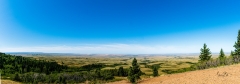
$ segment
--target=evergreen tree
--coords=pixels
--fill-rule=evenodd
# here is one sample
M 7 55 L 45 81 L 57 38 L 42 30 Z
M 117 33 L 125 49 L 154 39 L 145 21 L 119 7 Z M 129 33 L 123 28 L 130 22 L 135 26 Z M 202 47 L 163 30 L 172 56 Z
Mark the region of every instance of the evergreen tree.
M 236 47 L 235 48 L 233 56 L 234 59 L 237 60 L 240 58 L 240 29 L 238 32 L 237 42 L 234 43 L 236 44 L 232 47 Z
M 127 76 L 128 80 L 132 83 L 135 83 L 136 81 L 134 77 L 134 73 L 132 67 L 130 67 L 128 73 L 128 78 Z
M 206 61 L 211 59 L 211 55 L 212 56 L 209 48 L 207 48 L 207 44 L 206 46 L 205 42 L 203 48 L 199 49 L 201 50 L 199 58 L 201 59 L 198 61 Z
M 158 73 L 158 69 L 155 65 L 153 68 L 153 76 L 155 77 L 159 75 Z
M 137 61 L 135 57 L 132 62 L 132 67 L 130 67 L 128 75 L 128 80 L 129 78 L 130 82 L 134 83 L 138 80 L 139 80 L 142 73 L 138 64 L 137 65 Z
M 220 58 L 221 59 L 225 58 L 225 55 L 222 48 L 220 51 L 219 59 Z
M 119 66 L 118 75 L 119 76 L 125 76 L 124 70 L 122 66 L 120 68 Z
M 223 64 L 225 63 L 225 59 L 226 57 L 223 51 L 223 48 L 222 50 L 221 48 L 220 53 L 218 58 L 220 59 L 220 63 Z

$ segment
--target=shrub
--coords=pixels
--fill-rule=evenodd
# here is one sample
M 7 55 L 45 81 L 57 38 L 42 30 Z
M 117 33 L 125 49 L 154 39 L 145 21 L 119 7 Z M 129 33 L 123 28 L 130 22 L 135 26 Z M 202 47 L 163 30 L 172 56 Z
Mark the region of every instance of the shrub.
M 158 72 L 158 67 L 154 66 L 156 67 L 153 67 L 153 76 L 155 77 L 159 75 Z

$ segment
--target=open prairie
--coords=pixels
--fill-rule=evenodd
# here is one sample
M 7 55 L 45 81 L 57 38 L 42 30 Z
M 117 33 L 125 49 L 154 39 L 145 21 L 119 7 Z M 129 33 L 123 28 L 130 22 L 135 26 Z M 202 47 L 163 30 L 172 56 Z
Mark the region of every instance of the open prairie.
M 193 63 L 194 64 L 198 62 L 198 56 L 194 55 L 186 56 L 166 56 L 162 55 L 150 56 L 140 56 L 142 55 L 136 56 L 107 56 L 101 55 L 99 56 L 33 56 L 34 59 L 46 60 L 49 61 L 55 61 L 59 63 L 60 64 L 64 63 L 62 64 L 72 67 L 78 67 L 91 64 L 102 64 L 109 65 L 103 68 L 102 69 L 102 70 L 107 69 L 117 69 L 122 66 L 124 68 L 129 68 L 134 57 L 136 57 L 140 66 L 142 72 L 143 71 L 146 75 L 141 76 L 144 78 L 148 78 L 152 76 L 152 69 L 148 66 L 157 65 L 161 67 L 158 70 L 159 74 L 162 75 L 169 74 L 165 72 L 162 71 L 165 70 L 173 70 L 173 71 L 178 69 L 190 67 Z
M 91 71 L 89 72 L 93 72 L 97 69 L 101 69 L 99 70 L 106 71 L 111 70 L 118 71 L 119 68 L 122 67 L 126 70 L 128 70 L 131 65 L 132 67 L 132 62 L 134 58 L 136 58 L 141 70 L 143 73 L 141 76 L 142 81 L 138 81 L 141 83 L 146 81 L 144 80 L 150 80 L 150 81 L 154 80 L 153 77 L 153 67 L 158 67 L 157 70 L 161 78 L 162 77 L 168 76 L 171 74 L 176 73 L 180 73 L 179 70 L 181 69 L 188 68 L 192 65 L 196 64 L 197 63 L 199 59 L 198 55 L 194 54 L 192 55 L 96 55 L 92 56 L 88 55 L 75 55 L 77 56 L 71 55 L 43 55 L 38 56 L 30 55 L 24 56 L 24 57 L 41 61 L 50 62 L 55 62 L 56 64 L 65 65 L 69 67 L 69 69 L 64 70 L 68 73 L 75 73 L 72 71 L 86 72 Z M 100 81 L 98 82 L 109 83 L 128 83 L 127 77 L 125 76 L 114 75 L 114 79 L 106 81 Z M 4 83 L 12 83 L 12 81 L 5 80 Z M 8 76 L 4 76 L 4 79 L 8 78 L 9 80 Z M 218 56 L 213 56 L 214 59 Z M 87 69 L 86 67 L 90 68 L 92 69 Z M 98 64 L 96 65 L 91 65 L 93 64 Z M 98 66 L 100 65 L 101 67 Z

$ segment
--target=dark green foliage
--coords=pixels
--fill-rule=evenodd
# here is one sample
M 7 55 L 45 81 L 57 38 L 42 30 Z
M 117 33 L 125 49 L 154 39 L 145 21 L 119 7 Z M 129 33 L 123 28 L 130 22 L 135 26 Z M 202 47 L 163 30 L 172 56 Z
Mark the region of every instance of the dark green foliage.
M 129 68 L 128 77 L 127 76 L 128 80 L 132 83 L 135 83 L 136 81 L 134 75 L 134 73 L 132 67 Z
M 165 69 L 161 71 L 168 74 L 176 73 L 175 72 L 174 70 Z
M 206 46 L 205 42 L 203 48 L 199 49 L 201 50 L 199 58 L 201 59 L 198 61 L 202 61 L 200 62 L 205 61 L 206 61 L 210 60 L 211 56 L 211 53 L 209 48 L 207 48 L 207 44 Z
M 95 72 L 96 78 L 101 78 L 101 74 L 100 69 L 96 69 Z
M 0 53 L 0 71 L 2 72 L 2 76 L 11 77 L 11 79 L 25 83 L 64 83 L 62 84 L 71 83 L 82 83 L 86 81 L 86 80 L 93 81 L 98 80 L 102 81 L 106 81 L 114 79 L 114 76 L 118 76 L 118 71 L 117 69 L 111 70 L 99 70 L 105 66 L 102 64 L 94 64 L 86 65 L 82 67 L 68 67 L 63 65 L 59 65 L 57 62 L 51 61 L 51 62 L 43 60 L 36 60 L 32 58 L 26 57 L 9 55 L 2 53 Z M 127 71 L 124 69 L 125 75 Z M 87 72 L 86 73 L 87 70 L 92 70 Z M 60 64 L 64 64 L 63 62 Z M 93 71 L 95 68 L 95 72 Z M 85 70 L 85 72 L 81 71 Z M 11 75 L 15 74 L 15 76 Z
M 120 64 L 115 63 L 111 65 L 104 65 L 107 67 L 114 67 L 122 65 L 128 65 L 126 63 Z
M 119 67 L 119 69 L 110 69 L 100 70 L 103 72 L 108 72 L 112 74 L 114 76 L 120 76 L 124 77 L 128 76 L 128 69 L 126 69 Z
M 26 73 L 21 75 L 20 77 L 22 80 L 22 82 L 27 83 L 36 83 L 40 82 L 45 83 L 64 83 L 66 84 L 68 82 L 81 83 L 87 80 L 88 75 L 87 74 L 77 73 L 66 73 L 52 74 L 48 75 L 44 74 L 36 73 L 29 72 L 31 73 Z
M 234 51 L 231 51 L 230 56 L 231 57 L 235 56 L 234 55 Z
M 135 57 L 132 62 L 132 67 L 129 68 L 128 76 L 128 80 L 133 83 L 135 83 L 138 79 L 139 81 L 141 74 L 142 76 L 142 73 Z
M 43 60 L 36 60 L 31 58 L 19 56 L 8 55 L 3 53 L 0 53 L 0 69 L 5 73 L 1 74 L 4 76 L 10 74 L 20 73 L 21 74 L 28 72 L 33 72 L 44 73 L 48 74 L 62 71 L 63 69 L 67 68 L 66 66 L 62 67 L 64 66 L 60 65 L 56 62 L 51 62 Z
M 21 82 L 21 80 L 19 74 L 15 74 L 14 79 L 12 80 L 17 81 Z
M 224 59 L 225 61 L 226 57 L 223 51 L 223 49 L 221 49 L 220 52 L 218 59 L 219 59 L 221 64 L 223 65 L 224 63 Z
M 69 73 L 65 73 L 49 74 L 49 75 L 38 73 L 32 73 L 34 72 L 27 73 L 20 75 L 20 77 L 22 81 L 22 82 L 27 83 L 40 83 L 38 82 L 45 83 L 64 83 L 62 84 L 71 83 L 82 83 L 86 81 L 86 80 L 93 81 L 99 80 L 100 81 L 105 81 L 114 79 L 114 77 L 112 73 L 110 72 L 105 71 L 101 71 L 97 70 L 96 72 L 81 72 Z
M 177 70 L 165 69 L 161 71 L 168 74 L 179 73 L 190 71 L 196 70 L 197 69 L 193 66 L 190 66 L 192 67 L 178 69 Z
M 114 79 L 114 77 L 112 73 L 110 72 L 108 72 L 104 71 L 106 72 L 103 71 L 101 75 L 102 75 L 101 81 L 102 80 L 110 80 Z
M 100 69 L 104 67 L 106 65 L 102 64 L 88 64 L 90 65 L 85 65 L 79 68 L 83 71 L 88 71 L 96 69 Z
M 93 81 L 98 80 L 104 80 L 105 81 L 114 79 L 114 71 L 113 73 L 114 69 L 112 70 L 103 70 L 97 69 L 93 72 L 95 73 L 92 73 L 93 76 L 91 77 L 94 77 L 87 80 L 95 80 Z M 116 68 L 115 70 L 117 71 Z
M 237 42 L 236 41 L 234 46 L 235 48 L 235 55 L 238 55 L 239 57 L 240 53 L 240 30 L 238 31 Z
M 195 64 L 197 63 L 190 62 L 186 62 L 185 63 L 191 64 Z
M 220 51 L 219 59 L 224 59 L 225 57 L 225 55 L 222 48 Z
M 233 47 L 235 47 L 234 53 L 233 54 L 233 58 L 234 62 L 239 62 L 240 60 L 240 30 L 238 31 L 237 42 L 236 41 Z
M 118 75 L 121 76 L 125 76 L 126 75 L 122 66 L 120 67 L 119 67 L 118 71 Z
M 158 72 L 158 67 L 154 66 L 153 69 L 153 76 L 155 77 L 159 75 Z
M 112 73 L 112 75 L 116 76 L 120 76 L 118 74 L 118 70 L 116 69 L 104 69 L 106 70 L 102 70 L 102 72 L 107 72 Z
M 147 65 L 145 65 L 145 68 L 148 68 L 153 69 L 155 67 L 160 68 L 160 65 L 164 63 L 159 63 L 159 64 Z

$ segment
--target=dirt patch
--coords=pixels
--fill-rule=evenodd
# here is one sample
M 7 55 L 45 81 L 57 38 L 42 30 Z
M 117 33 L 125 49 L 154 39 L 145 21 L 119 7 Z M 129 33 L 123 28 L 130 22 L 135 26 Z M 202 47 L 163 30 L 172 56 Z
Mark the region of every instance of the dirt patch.
M 240 84 L 240 64 L 236 64 L 238 65 L 225 66 L 214 68 L 203 70 L 194 71 L 182 73 L 167 75 L 153 78 L 145 79 L 138 82 L 141 84 L 215 84 Z M 129 83 L 130 84 L 128 81 L 124 80 L 123 81 L 115 82 L 110 84 L 125 84 Z
M 2 84 L 21 84 L 21 83 L 10 80 L 3 80 L 2 78 L 1 83 Z

